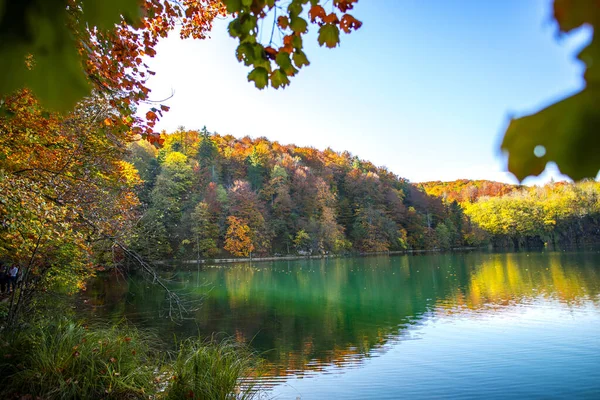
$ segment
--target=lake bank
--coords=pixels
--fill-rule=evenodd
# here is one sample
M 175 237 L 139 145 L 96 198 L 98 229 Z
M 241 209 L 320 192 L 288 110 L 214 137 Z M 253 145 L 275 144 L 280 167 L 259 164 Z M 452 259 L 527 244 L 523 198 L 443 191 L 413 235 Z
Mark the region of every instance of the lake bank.
M 341 258 L 364 257 L 386 255 L 405 255 L 431 253 L 454 252 L 481 250 L 481 247 L 458 247 L 447 249 L 429 249 L 407 250 L 397 251 L 375 252 L 352 254 L 337 254 L 315 255 L 296 255 L 278 256 L 256 257 L 234 258 L 205 259 L 195 260 L 181 260 L 176 262 L 187 265 L 200 264 L 206 265 L 223 264 L 248 263 L 253 262 L 268 262 L 285 261 L 308 260 L 314 260 L 334 258 Z M 153 264 L 164 265 L 169 264 L 169 261 L 161 260 L 152 262 Z

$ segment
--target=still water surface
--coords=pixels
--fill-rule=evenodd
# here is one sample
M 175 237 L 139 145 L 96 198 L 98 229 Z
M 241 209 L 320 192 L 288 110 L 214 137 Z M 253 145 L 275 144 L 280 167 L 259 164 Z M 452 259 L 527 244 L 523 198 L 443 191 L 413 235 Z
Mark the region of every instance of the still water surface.
M 175 324 L 165 317 L 166 303 L 163 291 L 138 277 L 105 277 L 94 282 L 87 293 L 96 318 L 118 320 L 124 316 L 140 326 L 154 328 L 165 339 L 218 332 L 250 343 L 268 362 L 267 371 L 261 382 L 265 389 L 264 397 L 282 399 L 527 398 L 600 398 L 600 252 L 539 252 L 501 254 L 473 253 L 310 260 L 221 266 L 179 267 L 165 273 L 173 289 L 183 294 L 189 306 L 198 308 L 185 321 Z

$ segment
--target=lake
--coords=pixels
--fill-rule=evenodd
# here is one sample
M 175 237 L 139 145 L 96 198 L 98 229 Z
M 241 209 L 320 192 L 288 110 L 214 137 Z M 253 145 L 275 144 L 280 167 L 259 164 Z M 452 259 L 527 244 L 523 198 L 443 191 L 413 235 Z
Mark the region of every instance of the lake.
M 182 321 L 174 323 L 167 317 L 168 304 L 160 288 L 137 276 L 108 275 L 91 283 L 85 296 L 94 318 L 115 321 L 125 317 L 141 327 L 154 328 L 166 341 L 198 334 L 206 336 L 218 333 L 249 343 L 267 362 L 266 372 L 261 379 L 265 398 L 290 399 L 513 398 L 600 398 L 600 252 L 568 252 L 489 253 L 483 252 L 305 260 L 219 266 L 180 266 L 163 273 L 172 289 L 181 294 L 186 307 L 194 310 Z

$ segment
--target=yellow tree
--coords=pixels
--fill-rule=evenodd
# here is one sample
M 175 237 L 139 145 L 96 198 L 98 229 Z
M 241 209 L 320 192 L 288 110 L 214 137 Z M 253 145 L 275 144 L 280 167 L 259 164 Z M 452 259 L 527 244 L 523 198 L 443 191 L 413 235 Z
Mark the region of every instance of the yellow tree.
M 254 245 L 252 243 L 251 234 L 251 230 L 247 224 L 246 224 L 240 219 L 234 216 L 231 216 L 227 218 L 228 227 L 226 235 L 224 248 L 232 254 L 236 256 L 243 256 L 248 257 L 254 249 Z

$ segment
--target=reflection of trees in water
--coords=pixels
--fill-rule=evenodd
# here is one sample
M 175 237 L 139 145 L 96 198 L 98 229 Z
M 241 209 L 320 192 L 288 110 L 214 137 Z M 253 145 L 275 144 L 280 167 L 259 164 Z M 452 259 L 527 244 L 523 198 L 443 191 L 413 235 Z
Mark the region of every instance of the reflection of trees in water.
M 437 312 L 455 312 L 461 308 L 476 310 L 485 308 L 488 313 L 493 310 L 502 311 L 502 307 L 494 307 L 529 302 L 540 298 L 555 299 L 567 305 L 580 305 L 584 302 L 598 302 L 600 271 L 596 266 L 597 256 L 572 253 L 535 253 L 531 254 L 516 253 L 512 254 L 494 254 L 471 270 L 469 285 L 457 288 L 450 298 L 439 299 L 436 309 Z
M 576 306 L 587 301 L 598 302 L 600 271 L 595 265 L 600 259 L 600 255 L 585 253 L 535 253 L 495 254 L 474 253 L 470 254 L 339 259 L 204 268 L 201 272 L 190 270 L 176 274 L 173 288 L 193 296 L 206 296 L 203 304 L 195 313 L 192 319 L 176 324 L 157 318 L 157 310 L 164 306 L 164 294 L 157 288 L 132 276 L 127 282 L 111 279 L 99 280 L 92 284 L 88 292 L 93 301 L 104 303 L 98 314 L 119 318 L 124 315 L 142 326 L 156 329 L 162 337 L 171 338 L 175 332 L 180 337 L 198 334 L 208 336 L 216 332 L 234 336 L 239 340 L 249 342 L 271 365 L 268 375 L 279 376 L 300 371 L 319 370 L 327 366 L 346 366 L 383 351 L 393 342 L 404 340 L 431 316 L 475 310 L 485 313 L 499 312 L 508 305 L 524 303 L 541 297 L 556 299 L 568 305 Z

